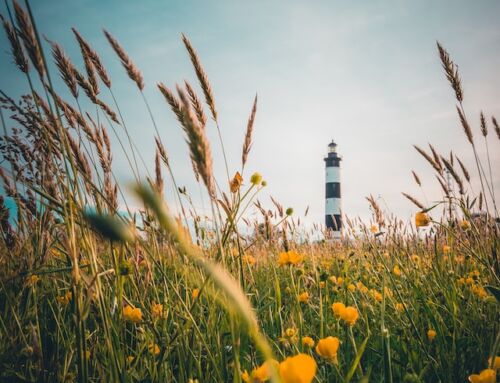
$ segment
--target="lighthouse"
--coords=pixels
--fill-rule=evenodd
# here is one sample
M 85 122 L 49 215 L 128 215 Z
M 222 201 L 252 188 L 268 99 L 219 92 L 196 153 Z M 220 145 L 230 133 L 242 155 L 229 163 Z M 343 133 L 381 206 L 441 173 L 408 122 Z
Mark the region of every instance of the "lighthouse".
M 343 159 L 337 155 L 337 144 L 332 140 L 328 147 L 328 155 L 324 158 L 325 164 L 325 180 L 326 190 L 325 195 L 326 199 L 325 204 L 325 224 L 327 231 L 334 238 L 340 238 L 342 226 L 341 213 L 341 199 L 340 176 L 340 161 Z

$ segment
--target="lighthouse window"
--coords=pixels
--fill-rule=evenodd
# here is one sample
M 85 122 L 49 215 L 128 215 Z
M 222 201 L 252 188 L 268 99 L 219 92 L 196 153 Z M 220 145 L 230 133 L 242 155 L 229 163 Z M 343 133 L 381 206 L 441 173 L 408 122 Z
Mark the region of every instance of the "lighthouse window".
M 340 198 L 340 183 L 336 182 L 328 182 L 330 183 L 326 183 L 326 198 Z

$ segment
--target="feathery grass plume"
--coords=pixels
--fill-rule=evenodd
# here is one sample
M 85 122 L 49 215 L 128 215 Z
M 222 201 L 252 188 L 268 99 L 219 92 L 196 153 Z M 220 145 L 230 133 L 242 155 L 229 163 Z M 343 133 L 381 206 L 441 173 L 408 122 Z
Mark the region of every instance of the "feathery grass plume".
M 168 168 L 170 166 L 169 163 L 169 161 L 166 150 L 163 144 L 159 138 L 157 137 L 155 137 L 155 141 L 158 154 L 160 155 L 162 160 Z
M 422 210 L 425 210 L 425 206 L 415 198 L 412 196 L 406 193 L 402 192 L 403 195 L 415 205 Z
M 439 42 L 437 42 L 438 49 L 440 58 L 447 78 L 451 86 L 455 92 L 456 98 L 461 104 L 463 100 L 463 93 L 461 85 L 461 82 L 458 70 L 458 67 L 451 59 L 448 52 L 441 46 Z
M 75 140 L 69 133 L 69 131 L 66 131 L 66 135 L 70 146 L 72 150 L 74 158 L 75 158 L 80 170 L 89 180 L 92 176 L 91 168 L 88 161 L 86 156 L 82 153 L 77 142 Z
M 83 89 L 88 98 L 95 104 L 98 104 L 97 96 L 94 92 L 94 90 L 90 83 L 87 80 L 79 71 L 75 69 L 74 74 L 75 72 L 75 77 L 79 86 Z
M 53 57 L 61 77 L 69 89 L 74 98 L 78 98 L 78 84 L 75 73 L 76 71 L 74 66 L 69 58 L 65 53 L 60 45 L 55 42 L 51 42 L 52 52 Z
M 252 144 L 252 136 L 255 117 L 257 109 L 257 93 L 255 96 L 253 105 L 251 113 L 247 124 L 247 128 L 244 141 L 242 153 L 242 167 L 243 169 L 247 161 L 248 155 L 250 151 Z
M 472 131 L 468 122 L 460 107 L 457 106 L 456 108 L 459 115 L 460 121 L 465 133 L 468 140 L 473 146 L 474 144 Z
M 99 56 L 96 51 L 92 49 L 88 43 L 75 28 L 71 28 L 80 46 L 83 57 L 87 56 L 91 61 L 93 63 L 94 67 L 102 81 L 107 88 L 111 88 L 111 81 L 109 76 Z
M 182 120 L 182 125 L 187 137 L 187 142 L 190 149 L 190 155 L 211 197 L 215 199 L 215 187 L 213 178 L 211 149 L 204 129 L 200 126 L 197 118 L 191 107 L 189 99 L 184 90 L 177 85 L 177 90 L 182 106 L 182 111 L 183 115 Z
M 120 125 L 120 123 L 116 114 L 107 104 L 102 101 L 98 99 L 96 99 L 96 104 L 99 105 L 110 118 L 112 121 L 119 125 Z
M 461 158 L 456 157 L 457 160 L 464 176 L 466 180 L 466 181 L 470 183 L 470 174 L 465 166 L 460 159 Z
M 412 170 L 412 174 L 414 178 L 414 179 L 418 186 L 422 186 L 421 183 L 421 181 L 416 172 Z
M 480 122 L 481 132 L 484 137 L 486 137 L 488 133 L 487 124 L 486 125 L 486 120 L 482 111 L 480 113 Z
M 1 20 L 11 47 L 11 53 L 14 59 L 14 62 L 19 69 L 20 70 L 25 73 L 28 73 L 29 69 L 29 65 L 28 60 L 25 55 L 22 46 L 19 41 L 13 26 L 1 15 L 0 16 Z
M 87 77 L 90 84 L 95 94 L 98 95 L 100 92 L 99 86 L 94 68 L 94 66 L 91 60 L 88 55 L 83 55 L 85 70 L 86 68 Z
M 442 156 L 442 160 L 446 168 L 452 176 L 455 181 L 459 187 L 459 191 L 462 195 L 464 194 L 464 190 L 463 183 L 461 179 L 456 172 L 453 166 L 448 160 L 443 157 Z
M 437 172 L 441 174 L 442 170 L 435 162 L 424 150 L 419 147 L 415 145 L 413 145 L 417 152 L 422 155 Z
M 380 207 L 372 195 L 369 196 L 365 198 L 367 199 L 373 209 L 375 216 L 375 218 L 380 228 L 385 226 L 385 222 L 384 217 L 382 211 Z
M 440 176 L 436 175 L 436 177 L 443 191 L 448 198 L 450 195 L 449 189 L 448 188 L 444 180 Z
M 479 210 L 481 211 L 483 207 L 483 194 L 481 191 L 479 194 Z
M 29 16 L 23 8 L 19 4 L 17 0 L 14 0 L 13 2 L 18 29 L 18 33 L 22 40 L 27 53 L 31 61 L 41 78 L 43 78 L 45 71 L 41 50 L 37 40 L 35 32 Z
M 161 156 L 158 147 L 156 148 L 155 161 L 155 177 L 156 175 L 155 183 L 155 187 L 161 198 L 163 198 L 164 192 L 163 193 L 164 185 L 164 181 L 162 176 L 161 165 Z
M 138 87 L 141 92 L 144 88 L 144 83 L 142 75 L 140 71 L 132 61 L 123 48 L 119 43 L 109 32 L 104 29 L 103 31 L 106 37 L 113 49 L 120 59 L 123 66 L 132 80 L 135 81 Z
M 434 160 L 434 161 L 440 170 L 441 173 L 443 170 L 443 166 L 440 160 L 440 156 L 435 149 L 431 144 L 428 144 L 433 156 Z
M 181 124 L 183 123 L 183 114 L 182 107 L 178 98 L 174 95 L 172 91 L 162 83 L 158 83 L 157 85 L 167 102 L 170 106 L 172 110 Z
M 214 121 L 217 121 L 217 113 L 214 101 L 214 98 L 211 86 L 209 82 L 208 77 L 205 72 L 198 55 L 188 38 L 183 34 L 181 34 L 183 42 L 189 54 L 192 63 L 204 94 L 205 100 L 211 111 Z
M 492 122 L 496 133 L 499 140 L 500 140 L 500 126 L 499 126 L 497 121 L 495 117 L 492 116 Z
M 191 102 L 191 104 L 202 127 L 204 128 L 206 124 L 207 118 L 204 111 L 202 103 L 200 99 L 192 87 L 186 79 L 185 82 L 185 86 Z

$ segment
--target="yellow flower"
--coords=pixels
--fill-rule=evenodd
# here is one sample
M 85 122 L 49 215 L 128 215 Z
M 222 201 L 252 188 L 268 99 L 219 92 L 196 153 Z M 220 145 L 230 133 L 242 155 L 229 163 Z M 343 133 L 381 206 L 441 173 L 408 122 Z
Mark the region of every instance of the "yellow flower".
M 287 265 L 296 265 L 302 262 L 304 258 L 304 256 L 294 251 L 290 251 L 286 252 L 282 252 L 279 254 L 279 258 L 278 263 L 280 266 Z
M 140 308 L 135 308 L 129 305 L 128 305 L 123 308 L 123 315 L 124 319 L 130 321 L 134 323 L 137 323 L 142 321 L 142 312 Z
M 488 368 L 488 369 L 483 370 L 478 374 L 473 374 L 468 377 L 470 383 L 496 383 L 496 371 Z
M 68 291 L 63 295 L 56 297 L 57 301 L 61 304 L 66 305 L 71 301 L 72 297 L 72 292 Z
M 307 303 L 309 300 L 309 294 L 308 292 L 304 292 L 300 294 L 298 298 L 299 302 L 303 303 Z
M 291 327 L 285 330 L 285 333 L 286 337 L 292 338 L 293 337 L 296 335 L 297 331 L 295 328 Z
M 500 356 L 496 356 L 493 363 L 492 362 L 492 358 L 489 358 L 488 361 L 488 365 L 492 365 L 493 369 L 497 370 L 500 369 Z
M 378 229 L 376 225 L 372 225 L 370 228 L 371 233 L 375 233 L 374 234 L 378 232 Z
M 335 302 L 337 303 L 333 303 L 331 307 L 335 316 L 340 318 L 341 316 L 342 311 L 345 310 L 346 306 L 343 303 L 339 302 Z
M 345 321 L 349 326 L 354 326 L 359 317 L 359 314 L 356 308 L 352 306 L 348 306 L 343 309 L 340 313 L 340 315 L 341 319 Z
M 255 264 L 256 262 L 256 258 L 251 255 L 245 255 L 242 257 L 242 261 L 246 263 L 251 266 Z
M 320 281 L 319 286 L 321 288 L 325 288 L 326 284 L 324 281 Z
M 41 279 L 35 274 L 32 275 L 26 279 L 26 284 L 31 287 L 32 286 L 33 286 Z
M 368 291 L 368 289 L 362 282 L 358 282 L 356 285 L 359 291 L 361 291 L 361 292 L 366 294 Z
M 311 356 L 304 354 L 298 354 L 298 355 L 291 357 L 286 358 L 279 366 L 279 374 L 283 383 L 311 383 L 313 380 L 316 373 L 317 366 L 315 360 Z
M 155 343 L 150 343 L 148 347 L 148 352 L 151 354 L 156 356 L 156 355 L 160 354 L 160 350 L 159 346 Z
M 378 302 L 382 302 L 383 298 L 382 294 L 381 293 L 377 291 L 372 289 L 371 292 L 373 298 Z
M 192 294 L 192 298 L 194 299 L 198 298 L 200 291 L 198 288 L 194 288 L 196 289 L 193 289 Z
M 399 312 L 403 312 L 404 310 L 404 305 L 401 303 L 397 303 L 395 306 L 396 310 Z
M 340 278 L 337 278 L 337 285 L 340 286 L 343 284 L 344 279 L 342 277 L 338 277 Z
M 356 288 L 356 286 L 355 285 L 351 283 L 351 285 L 350 283 L 347 287 L 350 292 L 355 292 Z
M 329 337 L 319 340 L 317 344 L 316 349 L 317 354 L 326 359 L 334 363 L 337 363 L 337 354 L 340 343 L 339 339 L 337 337 L 333 337 L 329 336 Z
M 86 350 L 85 353 L 85 359 L 88 360 L 89 360 L 91 356 L 91 352 L 88 350 Z
M 431 329 L 430 328 L 427 332 L 427 336 L 429 340 L 429 341 L 433 341 L 437 334 L 435 330 Z
M 236 193 L 242 185 L 243 179 L 240 173 L 238 172 L 236 172 L 230 184 L 230 189 L 232 193 Z
M 128 355 L 126 359 L 127 363 L 131 364 L 129 363 L 132 363 L 135 359 L 135 357 L 131 355 L 129 355 L 129 357 Z
M 474 279 L 470 277 L 467 277 L 465 281 L 465 283 L 469 285 L 473 285 L 474 283 Z
M 401 271 L 398 265 L 395 265 L 393 269 L 393 274 L 399 277 L 400 275 L 401 277 Z
M 488 296 L 488 294 L 485 289 L 481 286 L 477 285 L 473 285 L 471 288 L 472 292 L 477 296 L 480 298 L 484 298 Z
M 151 313 L 153 318 L 160 318 L 163 314 L 163 306 L 164 305 L 160 304 L 153 303 L 151 309 Z
M 451 252 L 451 247 L 447 245 L 444 245 L 442 249 L 444 254 L 447 254 Z
M 272 359 L 270 360 L 265 362 L 260 366 L 254 369 L 251 374 L 251 380 L 253 383 L 257 383 L 264 382 L 270 379 L 271 375 L 271 370 L 270 366 L 274 366 L 275 370 L 278 371 L 279 365 L 279 364 L 276 360 Z
M 426 213 L 422 212 L 418 212 L 415 216 L 415 224 L 417 228 L 419 227 L 423 227 L 428 226 L 430 222 L 430 218 L 429 217 Z
M 250 381 L 250 376 L 247 370 L 244 370 L 241 374 L 241 379 L 244 381 L 242 382 L 249 383 Z
M 460 222 L 460 228 L 465 231 L 469 230 L 471 227 L 471 225 L 469 221 L 465 219 Z
M 312 348 L 314 346 L 315 342 L 312 337 L 307 336 L 303 336 L 305 337 L 302 337 L 302 345 L 307 347 Z
M 256 172 L 254 173 L 253 173 L 250 179 L 250 181 L 253 185 L 258 186 L 262 181 L 262 175 L 260 173 Z

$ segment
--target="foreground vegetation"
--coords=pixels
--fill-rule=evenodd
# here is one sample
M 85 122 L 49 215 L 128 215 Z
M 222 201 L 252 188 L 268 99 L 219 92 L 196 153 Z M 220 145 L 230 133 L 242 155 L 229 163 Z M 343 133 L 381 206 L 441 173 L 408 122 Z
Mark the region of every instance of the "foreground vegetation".
M 462 105 L 463 95 L 457 68 L 441 45 L 438 49 L 445 72 L 456 96 L 459 120 L 474 153 L 475 177 L 454 153 L 443 157 L 430 145 L 430 151 L 415 147 L 432 167 L 443 190 L 443 200 L 425 204 L 405 194 L 416 207 L 415 221 L 407 223 L 385 215 L 373 197 L 367 197 L 374 218 L 368 225 L 347 218 L 342 241 L 313 241 L 291 209 L 285 209 L 275 200 L 270 211 L 255 198 L 267 184 L 259 173 L 247 174 L 244 169 L 251 147 L 257 97 L 250 112 L 239 172 L 232 173 L 226 161 L 227 179 L 214 180 L 210 145 L 205 129 L 218 129 L 220 149 L 224 147 L 213 94 L 202 64 L 188 38 L 182 38 L 196 73 L 204 101 L 187 81 L 174 92 L 162 83 L 157 85 L 184 130 L 196 178 L 205 189 L 213 213 L 208 218 L 196 211 L 188 191 L 178 187 L 152 113 L 150 121 L 156 132 L 155 176 L 146 178 L 141 156 L 130 137 L 102 59 L 78 31 L 72 30 L 80 47 L 85 71 L 79 71 L 57 43 L 49 42 L 59 76 L 68 91 L 57 93 L 47 65 L 49 58 L 43 47 L 27 1 L 25 8 L 14 2 L 3 20 L 15 66 L 26 75 L 27 94 L 16 101 L 1 91 L 0 104 L 4 134 L 1 141 L 3 194 L 1 198 L 0 307 L 0 381 L 242 382 L 334 382 L 338 381 L 495 382 L 499 366 L 499 236 L 491 164 L 478 156 L 479 139 L 475 136 Z M 131 212 L 124 197 L 129 193 L 116 183 L 112 165 L 112 152 L 108 131 L 113 132 L 137 182 L 131 192 L 142 201 L 144 208 Z M 111 33 L 104 33 L 140 94 L 144 107 L 149 111 L 141 73 Z M 164 172 L 175 187 L 180 213 L 174 216 L 163 199 Z M 491 126 L 500 140 L 500 129 L 495 119 L 487 120 L 481 113 L 480 132 L 487 146 Z M 261 220 L 251 221 L 246 214 L 250 208 L 261 212 Z M 418 174 L 413 173 L 417 186 L 422 187 Z

